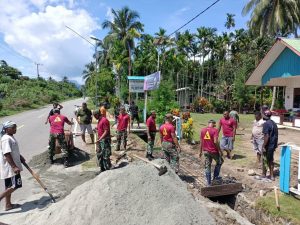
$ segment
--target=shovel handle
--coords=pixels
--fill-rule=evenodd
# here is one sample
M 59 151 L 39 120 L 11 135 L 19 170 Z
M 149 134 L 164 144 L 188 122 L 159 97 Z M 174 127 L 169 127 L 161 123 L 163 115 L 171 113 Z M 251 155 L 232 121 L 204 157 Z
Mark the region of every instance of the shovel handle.
M 277 210 L 280 211 L 280 208 L 278 196 L 278 191 L 276 190 L 278 190 L 276 186 L 274 188 L 275 199 L 276 205 Z
M 150 164 L 159 169 L 161 168 L 161 166 L 156 164 L 141 157 L 137 155 L 133 154 L 134 157 L 139 159 L 145 162 Z
M 47 189 L 40 179 L 39 180 L 39 176 L 30 168 L 26 162 L 22 162 L 23 164 L 32 175 L 44 190 L 47 191 Z

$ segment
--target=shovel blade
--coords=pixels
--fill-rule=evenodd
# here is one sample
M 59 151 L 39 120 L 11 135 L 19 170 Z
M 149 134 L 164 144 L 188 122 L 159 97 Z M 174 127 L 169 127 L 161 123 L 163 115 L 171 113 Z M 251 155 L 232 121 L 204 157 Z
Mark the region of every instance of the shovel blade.
M 161 166 L 159 169 L 159 176 L 160 176 L 166 173 L 167 171 L 167 167 L 165 166 Z

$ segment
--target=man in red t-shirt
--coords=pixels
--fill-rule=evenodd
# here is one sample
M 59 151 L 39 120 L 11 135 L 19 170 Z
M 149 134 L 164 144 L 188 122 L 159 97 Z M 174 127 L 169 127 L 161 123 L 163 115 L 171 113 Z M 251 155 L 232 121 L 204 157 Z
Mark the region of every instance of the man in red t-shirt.
M 97 150 L 97 158 L 99 162 L 99 166 L 100 166 L 102 172 L 111 168 L 111 163 L 110 159 L 111 153 L 111 143 L 110 128 L 110 124 L 107 118 L 106 117 L 106 109 L 102 106 L 100 109 L 100 116 L 98 120 L 97 128 L 98 134 L 98 138 L 97 142 L 99 143 L 99 146 Z
M 175 129 L 173 125 L 172 124 L 172 120 L 173 118 L 172 114 L 167 114 L 165 118 L 165 122 L 160 128 L 160 134 L 163 153 L 164 151 L 165 158 L 170 164 L 171 168 L 175 169 L 175 173 L 178 173 L 179 169 L 179 154 L 181 151 L 181 149 L 176 136 L 175 133 Z
M 146 122 L 147 128 L 148 145 L 147 146 L 147 153 L 146 157 L 150 160 L 154 159 L 153 155 L 153 149 L 155 140 L 156 132 L 157 132 L 155 119 L 156 117 L 156 113 L 155 111 L 151 111 L 151 115 L 150 116 L 147 120 Z
M 124 148 L 126 151 L 127 139 L 127 129 L 128 127 L 128 132 L 130 132 L 130 118 L 128 114 L 127 112 L 126 114 L 125 108 L 126 107 L 122 106 L 120 108 L 120 114 L 117 119 L 118 122 L 117 127 L 117 142 L 116 151 L 120 151 L 121 141 L 123 138 L 123 142 Z
M 72 126 L 73 122 L 70 122 L 68 118 L 62 115 L 60 115 L 60 110 L 58 109 L 53 109 L 54 115 L 53 115 L 49 117 L 50 128 L 49 145 L 49 151 L 50 163 L 53 164 L 54 162 L 53 157 L 55 153 L 55 143 L 57 138 L 59 145 L 60 143 L 62 153 L 64 160 L 64 164 L 65 168 L 70 166 L 68 160 L 68 151 L 65 139 L 64 130 L 64 124 L 66 123 Z
M 216 161 L 216 165 L 214 170 L 213 179 L 215 180 L 219 178 L 220 171 L 222 163 L 222 153 L 219 148 L 218 139 L 218 135 L 219 135 L 218 131 L 215 127 L 217 123 L 213 120 L 208 121 L 208 126 L 202 129 L 200 135 L 200 142 L 201 140 L 200 148 L 200 152 L 199 156 L 201 159 L 201 157 L 204 150 L 205 162 L 205 174 L 207 181 L 207 185 L 210 186 L 211 184 L 211 168 L 212 160 Z
M 222 151 L 226 151 L 227 155 L 228 158 L 233 159 L 233 155 L 232 152 L 235 139 L 237 124 L 237 123 L 234 119 L 229 116 L 229 112 L 227 111 L 226 110 L 223 114 L 224 117 L 221 120 L 220 118 L 218 131 L 219 133 L 222 127 L 222 134 L 223 132 L 222 138 L 220 143 L 220 147 Z

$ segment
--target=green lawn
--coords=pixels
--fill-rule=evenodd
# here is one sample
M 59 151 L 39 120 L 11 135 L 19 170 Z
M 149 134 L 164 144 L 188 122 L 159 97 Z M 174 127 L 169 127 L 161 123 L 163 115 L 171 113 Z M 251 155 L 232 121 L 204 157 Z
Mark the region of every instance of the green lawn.
M 300 200 L 297 199 L 292 196 L 283 194 L 280 194 L 279 197 L 280 211 L 278 211 L 276 207 L 275 200 L 274 192 L 272 192 L 263 197 L 259 198 L 256 203 L 256 207 L 261 208 L 267 211 L 273 216 L 275 217 L 279 217 L 284 218 L 290 220 L 296 224 L 300 224 L 300 215 L 299 211 L 300 207 Z
M 235 157 L 239 159 L 231 161 L 232 165 L 240 167 L 249 166 L 255 162 L 256 160 L 256 155 L 251 153 L 253 152 L 252 147 L 248 146 L 247 148 L 245 145 L 245 140 L 248 141 L 248 137 L 244 135 L 238 135 L 237 134 L 236 139 L 234 146 L 234 151 Z M 200 131 L 203 127 L 207 126 L 207 122 L 211 119 L 214 119 L 217 123 L 217 127 L 219 121 L 223 116 L 223 114 L 211 114 L 213 113 L 200 114 L 192 113 L 191 115 L 193 119 L 194 123 L 193 127 L 195 132 L 193 137 L 195 141 L 199 141 L 200 139 Z M 237 131 L 238 134 L 250 134 L 250 133 L 252 129 L 252 122 L 254 119 L 254 115 L 250 114 L 242 115 L 244 114 L 240 115 L 239 114 L 240 119 L 239 128 Z M 220 139 L 222 135 L 222 132 L 220 132 Z M 240 129 L 245 128 L 244 131 Z M 249 142 L 250 144 L 250 139 Z
M 199 141 L 200 130 L 207 125 L 207 122 L 212 119 L 214 119 L 217 123 L 218 125 L 218 121 L 223 117 L 223 114 L 216 114 L 208 113 L 202 114 L 192 113 L 191 115 L 193 119 L 194 124 L 193 126 L 195 131 L 194 134 L 194 140 Z M 246 132 L 247 131 L 250 129 L 252 129 L 252 121 L 254 120 L 254 116 L 252 114 L 242 115 L 244 114 L 240 115 L 240 120 L 239 127 L 242 128 L 246 128 Z M 239 138 L 240 137 L 237 137 L 237 143 Z M 240 131 L 236 132 L 239 133 L 240 133 Z

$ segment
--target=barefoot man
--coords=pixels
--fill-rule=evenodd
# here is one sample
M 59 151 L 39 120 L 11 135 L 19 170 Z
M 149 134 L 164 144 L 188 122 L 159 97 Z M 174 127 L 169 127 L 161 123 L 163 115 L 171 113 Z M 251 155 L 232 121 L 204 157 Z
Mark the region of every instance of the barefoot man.
M 0 175 L 2 180 L 3 178 L 5 185 L 5 191 L 0 194 L 0 202 L 4 197 L 6 202 L 5 205 L 5 211 L 20 207 L 20 204 L 11 204 L 11 194 L 17 189 L 22 187 L 22 182 L 20 174 L 22 170 L 22 162 L 25 162 L 25 160 L 21 154 L 20 154 L 17 140 L 13 136 L 16 132 L 17 124 L 11 121 L 8 121 L 3 124 L 3 128 L 1 134 L 4 134 L 1 138 L 0 145 Z

